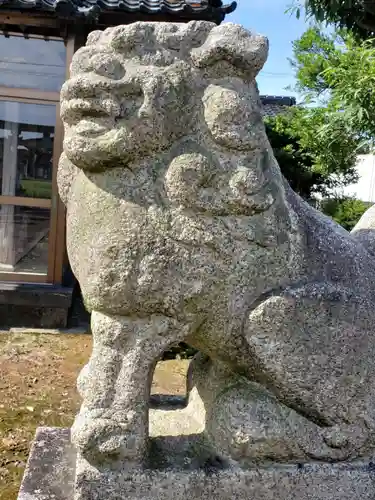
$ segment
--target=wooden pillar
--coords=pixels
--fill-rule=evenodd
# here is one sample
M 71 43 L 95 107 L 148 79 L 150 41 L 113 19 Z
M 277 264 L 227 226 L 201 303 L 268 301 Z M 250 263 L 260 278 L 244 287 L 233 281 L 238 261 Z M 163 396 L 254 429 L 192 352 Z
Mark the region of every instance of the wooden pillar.
M 6 118 L 9 120 L 11 114 L 12 121 L 5 121 L 4 129 L 10 133 L 4 139 L 3 162 L 2 195 L 11 196 L 15 196 L 17 179 L 17 155 L 18 135 L 19 127 L 17 117 L 18 113 L 14 113 L 13 103 L 6 103 Z M 16 262 L 15 233 L 15 207 L 12 205 L 2 205 L 0 213 L 0 266 L 12 269 Z

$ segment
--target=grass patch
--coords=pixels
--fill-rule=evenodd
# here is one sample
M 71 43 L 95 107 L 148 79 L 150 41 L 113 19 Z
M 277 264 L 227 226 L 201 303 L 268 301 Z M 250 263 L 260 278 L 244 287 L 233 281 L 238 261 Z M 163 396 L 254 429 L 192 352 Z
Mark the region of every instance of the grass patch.
M 88 359 L 91 352 L 91 337 L 87 335 L 66 335 L 16 334 L 0 333 L 0 500 L 16 500 L 27 459 L 36 428 L 40 426 L 69 427 L 80 405 L 80 400 L 76 390 L 76 377 Z M 188 362 L 171 360 L 159 363 L 156 369 L 153 385 L 153 392 L 160 394 L 184 394 Z
M 52 195 L 52 182 L 49 180 L 21 180 L 20 184 L 21 188 L 24 193 L 24 196 L 37 198 L 50 199 Z

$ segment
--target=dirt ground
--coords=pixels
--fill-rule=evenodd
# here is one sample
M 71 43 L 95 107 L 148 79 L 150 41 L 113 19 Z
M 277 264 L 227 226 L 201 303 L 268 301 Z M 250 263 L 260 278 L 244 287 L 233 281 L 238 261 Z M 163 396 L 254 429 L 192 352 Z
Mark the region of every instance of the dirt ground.
M 91 351 L 91 337 L 87 335 L 45 335 L 0 333 L 0 500 L 15 500 L 17 496 L 32 440 L 37 426 L 70 426 L 79 405 L 79 398 L 75 388 L 76 377 L 88 359 Z M 184 394 L 186 373 L 188 361 L 171 361 L 160 362 L 156 369 L 152 392 L 162 394 Z

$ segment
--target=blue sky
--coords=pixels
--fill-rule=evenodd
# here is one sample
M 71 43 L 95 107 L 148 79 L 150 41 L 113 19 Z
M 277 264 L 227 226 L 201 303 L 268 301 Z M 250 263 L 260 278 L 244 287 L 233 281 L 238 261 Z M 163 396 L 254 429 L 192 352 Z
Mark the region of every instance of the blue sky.
M 298 21 L 294 15 L 284 13 L 293 0 L 238 0 L 238 6 L 236 11 L 225 20 L 241 24 L 248 29 L 262 34 L 267 36 L 270 42 L 270 49 L 269 58 L 263 70 L 257 78 L 259 89 L 261 94 L 279 95 L 297 95 L 294 91 L 284 89 L 290 85 L 294 86 L 294 79 L 293 72 L 288 60 L 292 55 L 292 41 L 298 38 L 306 29 L 308 25 L 301 16 Z

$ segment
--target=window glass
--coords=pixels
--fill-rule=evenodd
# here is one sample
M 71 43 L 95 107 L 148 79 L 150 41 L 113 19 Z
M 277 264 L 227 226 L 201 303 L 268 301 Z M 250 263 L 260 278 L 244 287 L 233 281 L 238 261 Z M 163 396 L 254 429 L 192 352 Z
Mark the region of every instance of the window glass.
M 50 220 L 50 209 L 7 205 L 0 205 L 0 272 L 11 272 L 41 274 L 46 274 L 48 266 L 48 239 Z
M 63 40 L 51 40 L 39 38 L 31 38 L 27 39 L 21 36 L 12 35 L 8 36 L 0 35 L 0 86 L 15 88 L 23 88 L 34 89 L 44 91 L 60 91 L 62 85 L 65 79 L 66 53 L 66 49 Z
M 52 187 L 53 157 L 53 148 L 56 114 L 56 105 L 32 104 L 20 102 L 0 101 L 0 195 L 51 199 Z

